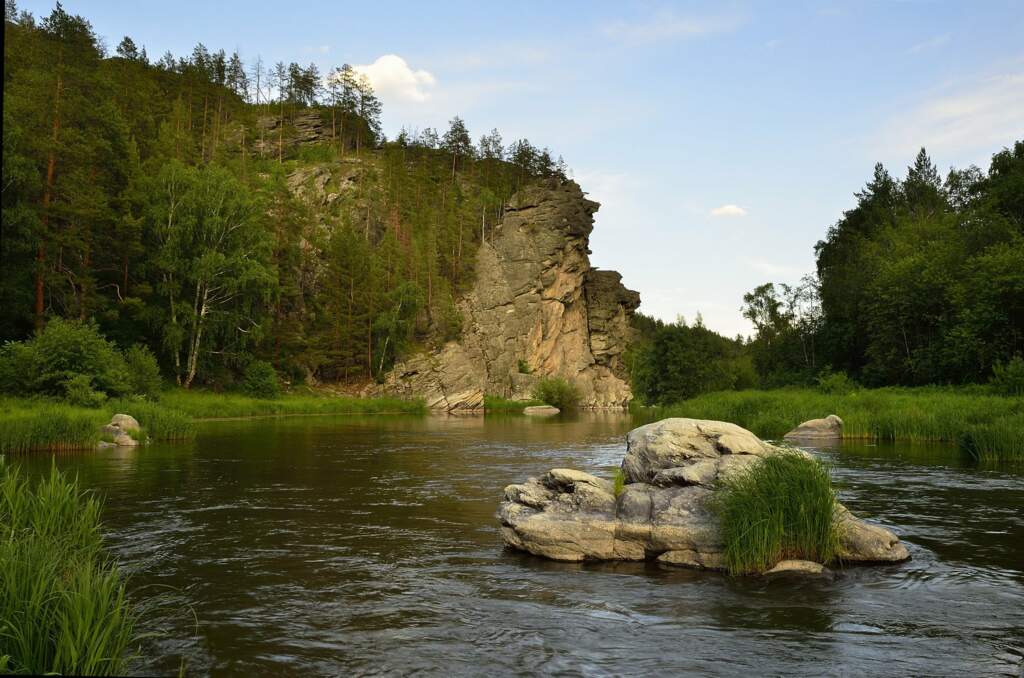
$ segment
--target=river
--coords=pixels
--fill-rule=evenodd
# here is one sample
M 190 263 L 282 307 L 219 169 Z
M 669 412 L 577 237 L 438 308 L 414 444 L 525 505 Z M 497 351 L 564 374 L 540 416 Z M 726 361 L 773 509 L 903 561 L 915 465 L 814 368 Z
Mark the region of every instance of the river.
M 399 674 L 500 675 L 529 672 L 579 674 L 844 675 L 1020 675 L 1024 648 L 1024 469 L 978 467 L 947 447 L 850 443 L 817 452 L 832 465 L 842 501 L 854 512 L 878 520 L 901 536 L 913 555 L 907 564 L 845 569 L 834 582 L 732 578 L 715 573 L 670 569 L 651 563 L 561 564 L 503 550 L 494 514 L 504 486 L 554 467 L 573 467 L 608 476 L 624 454 L 624 433 L 637 424 L 624 414 L 582 414 L 575 418 L 477 417 L 305 417 L 205 423 L 195 443 L 59 456 L 56 463 L 105 496 L 104 521 L 111 549 L 131 573 L 131 593 L 143 602 L 143 631 L 153 633 L 136 668 L 139 673 L 176 673 L 183 662 L 189 675 L 334 675 Z M 38 474 L 49 468 L 49 457 L 18 460 Z

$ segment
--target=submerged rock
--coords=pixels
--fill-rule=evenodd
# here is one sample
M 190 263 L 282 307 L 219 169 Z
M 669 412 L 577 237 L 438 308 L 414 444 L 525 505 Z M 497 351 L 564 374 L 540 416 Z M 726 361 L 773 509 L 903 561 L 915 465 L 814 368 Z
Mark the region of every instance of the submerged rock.
M 804 560 L 783 560 L 764 573 L 767 576 L 789 576 L 814 577 L 830 579 L 834 576 L 833 572 L 820 563 Z
M 673 418 L 642 426 L 627 434 L 627 451 L 621 467 L 626 483 L 616 497 L 612 483 L 586 473 L 556 468 L 537 478 L 507 486 L 497 514 L 506 546 L 562 561 L 655 559 L 664 564 L 704 569 L 723 569 L 723 546 L 717 518 L 709 504 L 718 481 L 750 468 L 761 457 L 783 452 L 740 427 L 726 422 Z M 840 560 L 862 562 L 895 562 L 907 559 L 910 554 L 893 533 L 881 527 L 862 522 L 837 503 L 841 533 Z
M 543 416 L 559 414 L 560 412 L 559 408 L 547 405 L 542 405 L 538 406 L 529 406 L 523 409 L 523 414 L 533 416 Z
M 805 421 L 794 429 L 785 434 L 784 438 L 788 440 L 818 440 L 837 439 L 842 437 L 843 420 L 833 413 L 824 418 Z

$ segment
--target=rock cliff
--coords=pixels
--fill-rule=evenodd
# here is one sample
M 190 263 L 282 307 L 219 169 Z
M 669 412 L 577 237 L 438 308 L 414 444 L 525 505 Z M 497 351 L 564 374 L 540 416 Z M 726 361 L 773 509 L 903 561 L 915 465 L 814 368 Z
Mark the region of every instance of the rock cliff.
M 429 407 L 451 411 L 481 409 L 485 393 L 526 400 L 539 377 L 560 376 L 577 385 L 585 407 L 623 407 L 631 397 L 623 354 L 632 337 L 631 316 L 640 303 L 638 294 L 623 287 L 619 273 L 591 268 L 588 245 L 598 203 L 588 200 L 575 182 L 553 180 L 521 190 L 511 199 L 503 218 L 478 249 L 475 285 L 459 303 L 463 321 L 461 337 L 430 353 L 417 355 L 395 366 L 382 385 L 372 387 L 371 392 L 424 397 Z

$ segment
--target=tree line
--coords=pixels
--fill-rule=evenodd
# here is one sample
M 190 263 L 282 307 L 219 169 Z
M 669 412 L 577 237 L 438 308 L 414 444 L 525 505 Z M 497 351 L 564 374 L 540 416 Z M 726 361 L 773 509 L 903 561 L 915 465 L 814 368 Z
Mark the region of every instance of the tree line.
M 855 194 L 856 204 L 841 217 L 815 246 L 816 271 L 796 285 L 764 283 L 744 296 L 742 311 L 756 329 L 753 338 L 729 340 L 697 325 L 657 323 L 643 318 L 639 324 L 643 338 L 634 353 L 634 382 L 640 395 L 652 402 L 669 402 L 710 390 L 814 384 L 836 375 L 870 386 L 953 385 L 983 383 L 1023 371 L 1024 337 L 1024 140 L 993 154 L 988 168 L 951 169 L 943 178 L 923 148 L 900 180 L 878 163 L 865 187 Z
M 20 11 L 8 0 L 5 7 L 3 166 L 3 226 L 0 243 L 0 340 L 24 340 L 55 317 L 90 323 L 121 347 L 145 343 L 158 357 L 163 372 L 182 384 L 230 385 L 253 360 L 266 359 L 290 379 L 362 379 L 378 377 L 409 349 L 455 337 L 462 327 L 455 299 L 472 282 L 476 248 L 489 237 L 511 195 L 526 182 L 565 179 L 565 164 L 522 139 L 506 147 L 495 129 L 475 144 L 463 120 L 454 116 L 445 132 L 405 130 L 389 141 L 380 128 L 381 106 L 369 83 L 350 66 L 335 67 L 324 78 L 313 66 L 244 64 L 239 56 L 197 46 L 187 59 L 166 55 L 155 63 L 127 36 L 109 56 L 85 19 L 57 7 L 42 20 Z M 313 200 L 300 196 L 302 170 L 326 168 L 322 194 Z M 311 116 L 331 133 L 310 143 L 299 142 L 298 125 Z

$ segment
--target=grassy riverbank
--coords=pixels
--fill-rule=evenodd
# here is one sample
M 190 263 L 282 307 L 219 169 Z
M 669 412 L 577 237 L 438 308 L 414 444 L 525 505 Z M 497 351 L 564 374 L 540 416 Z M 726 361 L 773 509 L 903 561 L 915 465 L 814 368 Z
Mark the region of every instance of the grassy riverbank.
M 111 400 L 96 408 L 75 407 L 57 399 L 0 397 L 0 453 L 16 453 L 40 450 L 63 451 L 94 448 L 100 440 L 100 427 L 109 421 L 112 415 L 119 412 L 131 414 L 138 420 L 149 438 L 159 441 L 191 440 L 195 434 L 195 422 L 206 419 L 251 417 L 256 416 L 401 413 L 416 414 L 425 412 L 423 400 L 405 400 L 394 398 L 360 398 L 310 395 L 286 395 L 273 399 L 260 399 L 238 394 L 220 394 L 204 391 L 173 390 L 164 393 L 158 402 L 146 400 Z
M 1024 461 L 1024 398 L 995 396 L 968 389 L 927 388 L 914 389 L 892 388 L 856 391 L 843 395 L 827 394 L 809 389 L 797 389 L 730 391 L 706 394 L 666 407 L 633 409 L 645 417 L 653 419 L 675 416 L 711 419 L 733 422 L 767 438 L 778 438 L 801 422 L 834 413 L 844 419 L 844 437 L 883 440 L 920 441 L 940 441 L 958 444 L 963 450 L 980 459 L 999 461 Z
M 48 477 L 31 483 L 0 459 L 0 673 L 87 675 L 126 675 L 135 639 L 136 612 L 126 598 L 124 580 L 117 564 L 105 553 L 99 528 L 100 502 L 79 489 L 76 483 L 53 469 Z

